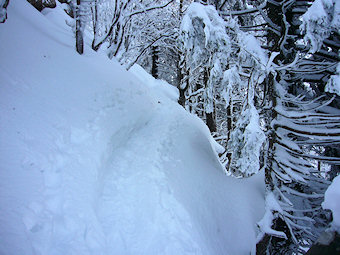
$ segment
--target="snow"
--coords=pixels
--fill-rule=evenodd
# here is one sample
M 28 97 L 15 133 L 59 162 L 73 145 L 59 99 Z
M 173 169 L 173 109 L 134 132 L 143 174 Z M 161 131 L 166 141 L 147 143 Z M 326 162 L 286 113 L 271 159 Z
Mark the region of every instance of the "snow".
M 328 188 L 325 193 L 325 198 L 323 203 L 322 206 L 324 209 L 328 209 L 332 211 L 333 219 L 332 226 L 339 234 L 340 232 L 340 199 L 339 201 L 340 193 L 340 176 L 336 176 L 338 177 L 335 177 L 331 184 Z
M 253 35 L 242 32 L 238 33 L 239 38 L 239 42 L 241 50 L 240 54 L 241 56 L 240 57 L 244 59 L 245 62 L 248 58 L 249 60 L 249 55 L 257 61 L 257 68 L 259 68 L 262 72 L 267 66 L 268 58 L 265 52 L 261 47 L 260 43 L 259 42 Z M 259 79 L 258 83 L 259 83 L 263 82 L 264 78 L 263 74 Z
M 225 102 L 225 108 L 227 108 L 230 104 L 232 92 L 235 86 L 239 86 L 240 83 L 241 85 L 241 79 L 236 66 L 232 66 L 232 67 L 225 71 L 224 71 L 223 75 L 223 79 L 222 83 L 225 84 L 225 87 L 222 94 Z
M 92 52 L 87 44 L 85 48 L 85 54 L 81 56 L 75 52 L 73 34 L 63 20 L 68 19 L 61 9 L 41 14 L 25 1 L 11 1 L 8 8 L 8 20 L 0 26 L 0 217 L 0 254 L 47 254 L 83 254 L 247 254 L 255 248 L 256 222 L 262 217 L 264 210 L 264 187 L 262 174 L 243 180 L 233 179 L 224 175 L 216 154 L 222 149 L 217 146 L 204 123 L 184 110 L 177 102 L 177 90 L 164 82 L 155 80 L 137 66 L 127 72 L 115 61 L 110 61 L 104 54 Z
M 261 148 L 264 143 L 266 138 L 264 133 L 261 129 L 259 121 L 259 115 L 254 105 L 251 102 L 246 108 L 242 110 L 240 117 L 236 123 L 235 128 L 230 135 L 230 139 L 228 142 L 228 150 L 232 152 L 231 160 L 231 164 L 237 171 L 241 173 L 245 176 L 249 176 L 256 173 L 260 170 L 260 164 L 259 160 L 260 156 Z
M 304 39 L 307 42 L 311 44 L 310 52 L 314 53 L 318 51 L 322 45 L 323 41 L 329 37 L 333 29 L 335 31 L 340 31 L 340 5 L 339 1 L 335 0 L 316 0 L 302 17 L 302 23 L 300 27 L 301 31 L 305 34 Z
M 192 62 L 199 63 L 206 61 L 210 61 L 208 51 L 210 54 L 219 52 L 222 53 L 226 53 L 230 48 L 230 44 L 229 46 L 230 39 L 226 33 L 224 20 L 219 16 L 217 10 L 211 5 L 206 6 L 199 3 L 193 2 L 188 7 L 182 20 L 180 28 L 182 39 L 184 43 L 184 47 L 187 51 L 191 51 Z

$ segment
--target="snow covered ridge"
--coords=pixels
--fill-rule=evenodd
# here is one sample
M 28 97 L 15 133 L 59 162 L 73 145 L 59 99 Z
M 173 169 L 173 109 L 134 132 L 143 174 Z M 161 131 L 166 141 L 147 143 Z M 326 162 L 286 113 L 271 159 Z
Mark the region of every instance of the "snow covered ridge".
M 53 10 L 44 16 L 25 1 L 11 1 L 8 8 L 8 19 L 0 27 L 0 205 L 0 254 L 10 255 L 103 254 L 247 254 L 255 248 L 256 222 L 262 217 L 264 206 L 263 176 L 258 175 L 246 180 L 236 180 L 225 176 L 217 158 L 209 131 L 202 121 L 186 112 L 176 103 L 177 91 L 160 81 L 154 80 L 135 66 L 129 74 L 118 63 L 88 49 L 82 57 L 74 50 L 74 37 L 64 21 L 64 13 L 59 9 Z

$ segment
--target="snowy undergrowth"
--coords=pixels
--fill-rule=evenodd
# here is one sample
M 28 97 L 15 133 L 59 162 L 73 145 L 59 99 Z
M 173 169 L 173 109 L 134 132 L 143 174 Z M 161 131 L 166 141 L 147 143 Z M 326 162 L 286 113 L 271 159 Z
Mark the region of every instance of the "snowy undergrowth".
M 176 102 L 176 90 L 163 82 L 155 80 L 137 66 L 128 73 L 114 61 L 109 61 L 105 56 L 92 52 L 88 46 L 83 57 L 74 51 L 74 39 L 64 21 L 65 17 L 60 9 L 54 10 L 44 16 L 24 1 L 11 1 L 8 10 L 8 20 L 0 26 L 0 212 L 0 254 L 174 254 L 248 254 L 254 247 L 256 223 L 262 216 L 264 206 L 263 199 L 263 175 L 239 181 L 225 176 L 217 159 L 214 144 L 207 128 L 200 120 L 184 111 Z

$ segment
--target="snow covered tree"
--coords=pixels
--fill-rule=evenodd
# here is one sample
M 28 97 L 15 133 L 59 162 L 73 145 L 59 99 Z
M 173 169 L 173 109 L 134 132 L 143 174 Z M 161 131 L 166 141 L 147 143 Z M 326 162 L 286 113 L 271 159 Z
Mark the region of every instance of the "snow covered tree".
M 185 56 L 185 63 L 187 71 L 184 71 L 184 74 L 188 74 L 189 84 L 187 92 L 188 101 L 186 99 L 187 107 L 200 116 L 204 117 L 209 128 L 212 132 L 216 132 L 215 111 L 214 100 L 216 87 L 221 86 L 222 77 L 230 50 L 230 39 L 225 30 L 225 24 L 213 6 L 205 6 L 198 3 L 192 3 L 189 7 L 182 21 L 181 28 L 181 38 L 183 47 L 182 51 Z M 185 83 L 181 87 L 183 90 Z
M 249 103 L 242 111 L 236 123 L 234 130 L 231 132 L 227 150 L 230 151 L 231 155 L 229 159 L 230 161 L 229 168 L 233 175 L 236 176 L 246 177 L 258 172 L 260 169 L 260 164 L 259 162 L 262 146 L 265 141 L 265 134 L 261 129 L 259 125 L 259 116 L 257 111 L 253 104 Z
M 185 58 L 182 65 L 184 78 L 180 90 L 180 100 L 188 110 L 205 120 L 209 128 L 213 133 L 217 141 L 227 149 L 221 156 L 221 161 L 225 166 L 227 173 L 239 177 L 251 175 L 259 171 L 260 161 L 259 157 L 264 135 L 259 125 L 258 115 L 254 103 L 254 96 L 262 93 L 258 88 L 264 79 L 266 72 L 267 57 L 254 36 L 242 32 L 236 20 L 230 17 L 223 20 L 213 6 L 193 3 L 188 9 L 183 19 L 181 30 L 182 48 Z M 244 168 L 239 168 L 241 160 Z M 252 142 L 245 141 L 251 137 Z M 256 147 L 256 152 L 250 151 Z M 256 141 L 257 145 L 251 144 Z M 249 128 L 245 128 L 249 124 Z
M 264 137 L 260 124 L 256 107 L 261 106 L 255 102 L 259 102 L 263 96 L 263 90 L 260 86 L 266 75 L 267 56 L 254 36 L 241 31 L 235 19 L 226 19 L 228 35 L 232 38 L 231 45 L 233 54 L 229 57 L 229 69 L 225 71 L 223 80 L 224 84 L 223 89 L 220 93 L 222 96 L 227 118 L 227 125 L 223 127 L 228 133 L 224 132 L 219 142 L 227 148 L 226 152 L 220 157 L 222 162 L 226 165 L 226 169 L 228 173 L 238 177 L 244 177 L 257 173 L 260 169 L 260 150 Z M 244 144 L 249 145 L 244 147 L 242 155 L 236 152 L 230 144 L 236 144 L 234 140 L 236 133 L 245 135 L 242 139 Z M 245 139 L 251 138 L 252 141 L 257 141 L 256 149 L 252 152 L 253 147 Z M 238 124 L 243 123 L 249 123 L 251 119 L 251 129 L 244 129 Z M 247 165 L 252 167 L 241 169 L 235 162 L 244 161 L 243 166 Z M 245 155 L 251 155 L 255 157 L 250 158 Z M 248 135 L 242 132 L 248 130 Z M 223 113 L 224 111 L 217 111 Z
M 271 73 L 266 80 L 266 104 L 263 117 L 267 124 L 267 152 L 265 159 L 267 193 L 266 200 L 266 214 L 259 224 L 262 234 L 259 238 L 257 249 L 258 254 L 275 254 L 279 253 L 290 254 L 305 251 L 301 248 L 310 246 L 327 225 L 327 214 L 321 207 L 324 192 L 329 182 L 324 164 L 340 164 L 340 158 L 335 155 L 326 155 L 329 147 L 337 146 L 339 141 L 339 124 L 340 114 L 336 96 L 325 93 L 325 86 L 331 75 L 336 75 L 335 70 L 339 47 L 338 40 L 338 32 L 329 26 L 331 30 L 320 36 L 320 29 L 310 29 L 305 38 L 312 44 L 301 43 L 302 36 L 299 32 L 300 17 L 308 8 L 308 2 L 292 1 L 273 1 L 265 5 L 267 15 L 262 15 L 271 29 L 265 47 L 272 51 L 273 60 Z M 334 15 L 328 10 L 317 8 L 317 13 L 327 13 L 327 20 L 333 20 Z M 331 44 L 326 51 L 317 44 Z M 308 20 L 303 25 L 310 28 L 314 21 Z M 336 5 L 333 1 L 331 10 L 336 10 Z M 264 13 L 262 8 L 258 7 L 257 12 Z
M 93 43 L 93 49 L 97 51 L 104 43 L 107 43 L 108 51 L 108 55 L 110 58 L 114 57 L 122 58 L 124 53 L 128 50 L 126 48 L 131 46 L 133 39 L 136 35 L 133 33 L 138 33 L 138 30 L 136 30 L 135 18 L 153 10 L 160 9 L 164 8 L 174 1 L 170 0 L 165 3 L 162 1 L 146 1 L 124 0 L 115 0 L 113 6 L 111 14 L 111 20 L 106 25 L 105 33 L 101 36 L 95 37 Z M 145 22 L 141 25 L 145 27 L 147 23 Z
M 325 40 L 329 38 L 334 31 L 340 31 L 340 2 L 333 0 L 316 0 L 302 17 L 303 22 L 301 26 L 302 30 L 305 39 L 310 45 L 309 53 L 315 53 L 320 51 Z
M 131 31 L 130 43 L 128 49 L 123 55 L 120 61 L 126 63 L 128 68 L 135 63 L 137 63 L 150 73 L 156 75 L 155 70 L 157 70 L 157 77 L 165 80 L 174 85 L 178 84 L 178 73 L 177 68 L 179 56 L 179 51 L 177 43 L 178 33 L 180 21 L 180 13 L 179 9 L 183 9 L 183 1 L 177 3 L 174 1 L 170 3 L 167 1 L 160 1 L 159 4 L 163 4 L 163 8 L 157 8 L 138 15 L 134 17 L 131 22 Z

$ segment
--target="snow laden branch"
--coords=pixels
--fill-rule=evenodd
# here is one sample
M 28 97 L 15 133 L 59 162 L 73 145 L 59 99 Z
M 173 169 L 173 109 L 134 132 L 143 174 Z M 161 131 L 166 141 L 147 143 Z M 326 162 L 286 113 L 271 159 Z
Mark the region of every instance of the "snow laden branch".
M 257 85 L 263 82 L 266 74 L 267 57 L 254 37 L 241 31 L 237 21 L 231 17 L 227 20 L 223 20 L 213 6 L 206 6 L 192 2 L 183 18 L 181 26 L 181 43 L 184 56 L 185 68 L 182 79 L 187 81 L 181 89 L 185 89 L 184 94 L 185 107 L 205 120 L 211 131 L 218 137 L 219 143 L 225 147 L 226 151 L 221 156 L 221 161 L 226 169 L 226 173 L 236 176 L 249 176 L 259 171 L 260 165 L 259 161 L 260 153 L 264 139 L 264 134 L 259 125 L 259 117 L 253 101 Z M 235 118 L 239 120 L 234 122 Z
M 229 141 L 227 149 L 231 154 L 229 167 L 236 170 L 244 176 L 249 176 L 254 174 L 258 172 L 260 168 L 259 158 L 262 147 L 265 140 L 265 134 L 261 129 L 259 125 L 259 116 L 257 112 L 255 107 L 250 103 L 242 112 L 236 124 L 235 129 L 231 132 Z M 234 173 L 237 175 L 239 173 Z

